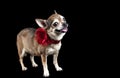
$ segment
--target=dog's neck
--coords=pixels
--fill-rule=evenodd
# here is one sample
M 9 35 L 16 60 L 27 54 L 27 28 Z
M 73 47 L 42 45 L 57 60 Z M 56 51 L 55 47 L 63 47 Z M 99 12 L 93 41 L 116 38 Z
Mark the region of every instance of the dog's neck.
M 42 45 L 46 46 L 52 44 L 58 44 L 60 41 L 52 39 L 49 37 L 45 29 L 41 28 L 37 28 L 39 29 L 36 29 L 35 34 L 35 38 L 40 45 Z

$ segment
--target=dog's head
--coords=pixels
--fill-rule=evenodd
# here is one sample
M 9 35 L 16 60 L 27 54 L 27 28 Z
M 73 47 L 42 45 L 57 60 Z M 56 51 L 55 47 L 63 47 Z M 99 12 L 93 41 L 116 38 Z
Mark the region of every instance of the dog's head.
M 65 19 L 62 15 L 58 14 L 55 10 L 55 13 L 50 16 L 47 20 L 39 19 L 35 19 L 36 23 L 41 27 L 45 29 L 46 29 L 47 33 L 48 33 L 49 37 L 55 40 L 61 40 L 68 30 L 68 25 Z

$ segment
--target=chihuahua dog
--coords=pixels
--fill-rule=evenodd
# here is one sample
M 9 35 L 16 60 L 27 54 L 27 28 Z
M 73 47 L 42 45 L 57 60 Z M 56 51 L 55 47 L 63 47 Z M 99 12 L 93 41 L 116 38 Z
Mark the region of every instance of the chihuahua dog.
M 43 75 L 44 77 L 48 77 L 49 76 L 49 72 L 47 62 L 47 56 L 49 55 L 53 55 L 53 63 L 57 71 L 62 71 L 62 69 L 63 68 L 59 67 L 57 59 L 58 57 L 59 51 L 61 47 L 61 41 L 68 30 L 68 25 L 65 19 L 62 15 L 58 14 L 55 10 L 55 13 L 50 16 L 47 20 L 43 19 L 40 19 L 36 18 L 35 21 L 38 25 L 40 27 L 36 29 L 32 28 L 26 28 L 19 32 L 17 36 L 17 47 L 18 51 L 19 59 L 21 66 L 21 67 L 23 71 L 27 70 L 27 66 L 26 68 L 23 62 L 23 59 L 26 54 L 30 54 L 30 59 L 33 67 L 37 67 L 38 66 L 35 62 L 34 60 L 34 56 L 41 56 L 41 59 L 43 67 Z

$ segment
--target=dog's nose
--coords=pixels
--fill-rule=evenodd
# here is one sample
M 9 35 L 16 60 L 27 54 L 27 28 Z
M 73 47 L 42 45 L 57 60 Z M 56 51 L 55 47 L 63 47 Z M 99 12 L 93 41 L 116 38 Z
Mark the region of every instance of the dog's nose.
M 67 23 L 63 23 L 64 28 L 65 27 L 68 27 L 68 24 Z

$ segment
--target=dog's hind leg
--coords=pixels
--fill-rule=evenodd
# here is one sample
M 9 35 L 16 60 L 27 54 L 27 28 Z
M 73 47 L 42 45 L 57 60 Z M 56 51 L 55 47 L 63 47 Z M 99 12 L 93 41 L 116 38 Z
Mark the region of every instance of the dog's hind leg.
M 17 46 L 19 58 L 19 61 L 21 65 L 23 71 L 27 70 L 27 67 L 25 67 L 23 62 L 23 58 L 25 55 L 25 49 L 23 47 L 22 40 L 18 34 L 17 39 Z
M 20 57 L 19 60 L 23 71 L 27 70 L 27 66 L 26 68 L 23 62 L 23 59 L 25 55 L 25 49 L 23 47 L 22 52 L 19 57 Z
M 21 65 L 23 71 L 27 70 L 27 67 L 24 66 L 23 59 L 26 53 L 25 54 L 25 50 L 23 46 L 22 38 L 20 34 L 18 34 L 17 37 L 17 46 L 19 58 L 19 61 Z
M 38 66 L 35 62 L 34 60 L 34 56 L 32 55 L 30 55 L 30 59 L 33 67 L 37 67 Z

